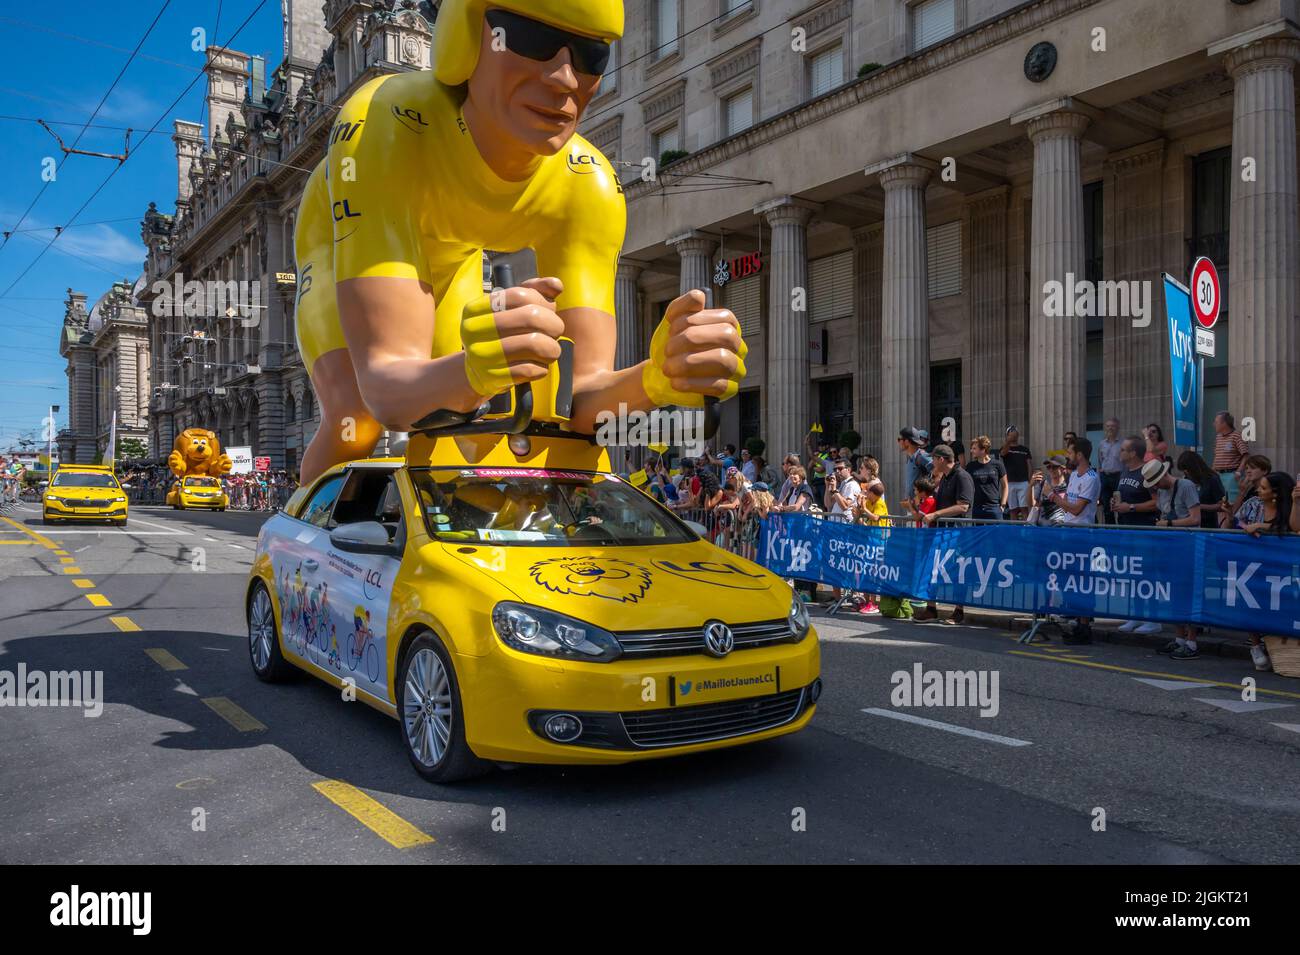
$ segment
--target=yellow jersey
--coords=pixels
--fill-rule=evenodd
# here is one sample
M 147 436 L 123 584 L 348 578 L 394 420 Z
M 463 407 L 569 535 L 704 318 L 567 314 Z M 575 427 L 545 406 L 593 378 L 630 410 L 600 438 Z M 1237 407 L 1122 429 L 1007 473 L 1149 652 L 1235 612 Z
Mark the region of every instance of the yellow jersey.
M 295 236 L 299 281 L 295 324 L 299 348 L 309 371 L 318 356 L 345 346 L 334 293 L 338 281 L 373 276 L 415 278 L 431 289 L 435 304 L 434 358 L 461 351 L 460 322 L 466 305 L 483 295 L 482 251 L 534 250 L 540 276 L 558 276 L 565 285 L 556 309 L 588 307 L 613 315 L 616 266 L 626 227 L 626 207 L 616 171 L 600 152 L 578 134 L 556 155 L 537 158 L 525 180 L 503 181 L 485 163 L 464 120 L 457 90 L 438 83 L 428 71 L 381 76 L 365 84 L 346 102 L 331 130 L 327 155 L 310 176 L 300 206 Z

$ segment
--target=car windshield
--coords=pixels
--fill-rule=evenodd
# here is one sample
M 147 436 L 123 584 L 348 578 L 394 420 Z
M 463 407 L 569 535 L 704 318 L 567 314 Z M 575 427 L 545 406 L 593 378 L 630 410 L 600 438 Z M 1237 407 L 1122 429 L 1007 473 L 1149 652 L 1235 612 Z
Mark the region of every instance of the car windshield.
M 187 487 L 219 487 L 220 483 L 217 478 L 209 477 L 192 477 L 185 479 L 184 484 Z
M 70 487 L 85 488 L 117 488 L 117 483 L 113 476 L 106 473 L 82 472 L 57 472 L 54 477 L 53 486 L 66 488 Z
M 539 546 L 563 546 L 581 542 L 606 546 L 626 546 L 690 542 L 696 537 L 682 522 L 627 483 L 611 475 L 586 472 L 514 468 L 412 469 L 410 474 L 417 489 L 430 533 L 443 541 L 472 541 Z

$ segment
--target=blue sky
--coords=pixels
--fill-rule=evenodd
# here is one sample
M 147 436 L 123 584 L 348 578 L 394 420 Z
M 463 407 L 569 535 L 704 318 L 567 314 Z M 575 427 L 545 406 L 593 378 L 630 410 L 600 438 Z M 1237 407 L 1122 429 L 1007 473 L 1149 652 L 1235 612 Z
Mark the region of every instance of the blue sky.
M 228 44 L 240 52 L 265 56 L 270 73 L 283 57 L 279 0 L 247 0 L 171 0 L 76 148 L 119 155 L 123 149 L 123 128 L 133 128 L 130 158 L 80 214 L 72 218 L 118 163 L 114 160 L 70 155 L 0 253 L 0 451 L 6 451 L 19 435 L 39 432 L 50 403 L 62 405 L 57 427 L 67 427 L 66 365 L 58 353 L 58 334 L 68 287 L 86 293 L 92 303 L 116 280 L 137 278 L 145 255 L 138 223 L 151 200 L 164 212 L 174 212 L 176 168 L 170 133 L 173 118 L 204 122 L 203 52 L 193 50 L 195 28 L 204 29 L 208 43 Z M 63 157 L 56 140 L 32 119 L 44 119 L 70 146 L 161 9 L 165 0 L 65 0 L 57 4 L 5 4 L 0 10 L 0 224 L 10 232 L 43 187 L 43 159 Z M 72 223 L 37 261 L 57 226 L 67 226 Z M 173 110 L 167 108 L 197 75 L 198 79 Z M 252 18 L 231 42 L 231 34 L 252 14 Z

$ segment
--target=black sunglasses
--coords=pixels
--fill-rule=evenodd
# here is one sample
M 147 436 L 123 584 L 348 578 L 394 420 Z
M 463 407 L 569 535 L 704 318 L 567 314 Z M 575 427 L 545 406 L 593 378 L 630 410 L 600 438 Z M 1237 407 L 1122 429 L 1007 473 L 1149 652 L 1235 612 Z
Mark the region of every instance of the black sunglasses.
M 547 62 L 565 48 L 569 50 L 574 70 L 587 75 L 602 76 L 607 66 L 610 56 L 610 44 L 601 40 L 566 31 L 536 20 L 503 9 L 493 9 L 486 12 L 486 19 L 493 29 L 501 29 L 506 47 L 515 54 L 538 61 Z

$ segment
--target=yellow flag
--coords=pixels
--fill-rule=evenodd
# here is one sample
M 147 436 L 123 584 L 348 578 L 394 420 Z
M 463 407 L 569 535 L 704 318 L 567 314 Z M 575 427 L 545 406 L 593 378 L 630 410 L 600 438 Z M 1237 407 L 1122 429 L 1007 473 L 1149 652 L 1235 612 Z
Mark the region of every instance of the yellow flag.
M 632 473 L 629 477 L 630 483 L 637 487 L 643 487 L 648 481 L 648 476 L 646 470 L 642 469 Z
M 659 454 L 665 453 L 669 446 L 665 444 L 649 444 L 647 448 Z

